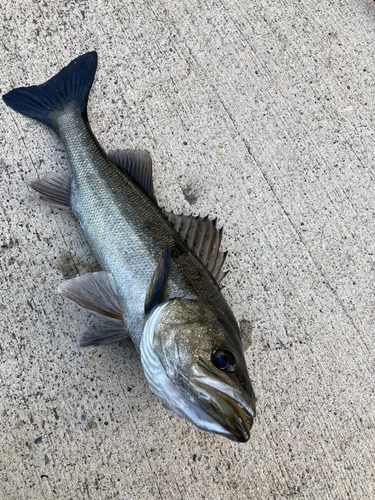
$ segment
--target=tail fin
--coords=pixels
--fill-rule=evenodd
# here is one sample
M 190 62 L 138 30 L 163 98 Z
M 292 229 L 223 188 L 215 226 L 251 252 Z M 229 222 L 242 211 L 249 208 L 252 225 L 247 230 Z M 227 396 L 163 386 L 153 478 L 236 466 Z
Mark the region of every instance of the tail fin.
M 23 87 L 15 89 L 4 95 L 3 99 L 6 104 L 16 111 L 28 116 L 36 119 L 53 128 L 52 118 L 55 111 L 63 109 L 66 105 L 71 104 L 76 105 L 81 112 L 85 114 L 89 92 L 93 82 L 97 66 L 97 53 L 94 51 L 85 54 L 77 58 L 64 68 L 56 75 L 46 82 L 38 86 Z

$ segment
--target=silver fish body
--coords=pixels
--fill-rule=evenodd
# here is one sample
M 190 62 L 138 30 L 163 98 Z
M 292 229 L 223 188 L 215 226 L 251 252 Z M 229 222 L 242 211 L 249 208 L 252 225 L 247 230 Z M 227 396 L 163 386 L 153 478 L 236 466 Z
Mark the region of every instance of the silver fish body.
M 255 399 L 245 362 L 238 325 L 213 276 L 218 276 L 223 260 L 218 259 L 218 232 L 206 218 L 195 222 L 197 228 L 185 234 L 177 231 L 154 201 L 149 189 L 146 193 L 136 173 L 132 175 L 104 152 L 89 128 L 86 109 L 88 95 L 96 69 L 96 53 L 89 53 L 77 59 L 42 86 L 16 89 L 4 96 L 5 102 L 15 110 L 39 120 L 53 128 L 64 143 L 72 168 L 72 180 L 61 184 L 61 195 L 51 185 L 59 180 L 44 183 L 50 201 L 65 197 L 79 221 L 104 272 L 66 282 L 60 289 L 65 295 L 100 316 L 111 317 L 110 322 L 98 325 L 94 322 L 87 331 L 91 334 L 98 327 L 101 337 L 95 336 L 97 344 L 120 338 L 127 331 L 141 354 L 142 365 L 151 388 L 176 415 L 188 419 L 202 429 L 220 434 L 237 441 L 248 441 L 255 412 Z M 96 343 L 91 339 L 84 346 Z M 210 252 L 213 256 L 209 269 Z
M 124 319 L 135 345 L 139 347 L 145 319 L 144 309 L 145 295 L 163 248 L 168 242 L 172 250 L 172 264 L 165 299 L 180 297 L 205 300 L 217 296 L 216 300 L 225 308 L 225 313 L 235 321 L 230 309 L 225 302 L 217 284 L 208 271 L 191 252 L 175 230 L 170 225 L 160 210 L 134 181 L 131 177 L 117 168 L 98 145 L 86 122 L 78 110 L 72 109 L 61 114 L 56 120 L 55 128 L 64 144 L 73 170 L 73 179 L 71 191 L 71 205 L 103 270 L 109 273 L 114 277 L 125 308 Z

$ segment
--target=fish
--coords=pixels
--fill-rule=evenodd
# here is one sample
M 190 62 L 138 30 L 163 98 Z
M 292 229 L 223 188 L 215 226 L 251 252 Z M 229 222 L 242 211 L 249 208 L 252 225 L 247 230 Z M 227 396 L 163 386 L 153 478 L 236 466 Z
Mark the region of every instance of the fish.
M 64 144 L 72 170 L 72 175 L 56 174 L 37 179 L 29 185 L 40 194 L 40 200 L 62 208 L 70 209 L 77 218 L 102 270 L 82 275 L 61 283 L 57 289 L 62 295 L 93 314 L 77 336 L 78 346 L 96 346 L 130 337 L 139 352 L 143 369 L 150 388 L 173 415 L 191 422 L 201 430 L 217 434 L 236 442 L 248 442 L 256 412 L 255 397 L 245 360 L 239 326 L 229 305 L 222 294 L 221 283 L 226 274 L 222 269 L 226 256 L 220 249 L 222 230 L 217 228 L 216 219 L 168 212 L 158 206 L 153 189 L 152 160 L 149 151 L 128 149 L 105 152 L 90 128 L 87 110 L 88 97 L 96 73 L 98 58 L 96 51 L 92 51 L 78 57 L 42 85 L 16 88 L 3 95 L 4 102 L 15 111 L 39 121 L 51 128 Z

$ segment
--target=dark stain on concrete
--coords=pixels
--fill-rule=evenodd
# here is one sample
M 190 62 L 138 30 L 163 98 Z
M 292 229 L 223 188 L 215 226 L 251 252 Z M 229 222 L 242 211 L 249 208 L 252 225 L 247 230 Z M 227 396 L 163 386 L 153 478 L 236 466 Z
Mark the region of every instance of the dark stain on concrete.
M 64 250 L 60 250 L 60 259 L 56 262 L 54 267 L 63 275 L 64 279 L 71 279 L 76 277 L 79 273 L 79 272 L 71 255 L 68 251 Z
M 186 187 L 182 188 L 182 192 L 186 200 L 190 205 L 194 205 L 197 201 L 198 199 L 198 195 L 194 188 L 192 184 L 188 184 Z
M 4 252 L 7 250 L 19 245 L 19 243 L 17 239 L 13 240 L 11 239 L 10 238 L 9 243 L 1 243 L 0 246 L 0 253 Z
M 240 334 L 241 335 L 242 345 L 245 352 L 250 346 L 252 342 L 252 329 L 253 331 L 252 325 L 250 321 L 245 319 L 241 319 L 239 322 Z

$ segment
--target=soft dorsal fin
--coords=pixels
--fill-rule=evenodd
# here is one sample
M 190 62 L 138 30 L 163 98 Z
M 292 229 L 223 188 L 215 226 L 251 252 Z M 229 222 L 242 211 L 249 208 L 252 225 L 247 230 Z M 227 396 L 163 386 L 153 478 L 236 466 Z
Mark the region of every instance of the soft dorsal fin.
M 127 173 L 136 180 L 141 187 L 145 190 L 150 198 L 155 201 L 153 190 L 152 171 L 152 160 L 149 152 L 144 150 L 118 150 L 116 151 L 109 151 L 108 156 L 111 162 L 115 164 L 120 170 Z
M 220 283 L 227 273 L 221 271 L 223 265 L 228 252 L 219 251 L 220 244 L 222 236 L 222 227 L 219 231 L 216 227 L 216 219 L 212 220 L 207 217 L 195 217 L 191 215 L 177 215 L 172 212 L 163 211 L 165 216 L 191 249 L 196 257 L 207 267 L 216 281 Z
M 171 262 L 171 250 L 169 244 L 167 243 L 161 255 L 157 266 L 151 279 L 146 295 L 144 310 L 147 315 L 158 303 L 162 302 L 164 293 L 166 288 L 169 275 L 170 266 Z

